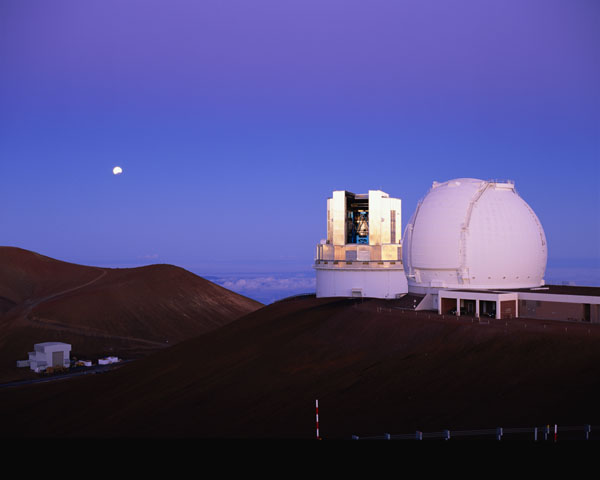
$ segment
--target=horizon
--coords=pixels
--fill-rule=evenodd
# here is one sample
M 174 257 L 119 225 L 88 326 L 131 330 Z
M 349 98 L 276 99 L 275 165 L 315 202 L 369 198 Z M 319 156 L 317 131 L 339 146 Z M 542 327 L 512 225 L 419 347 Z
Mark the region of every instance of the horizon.
M 2 218 L 0 242 L 68 262 L 109 267 L 169 263 L 267 300 L 310 286 L 315 246 L 326 234 L 326 199 L 338 188 L 359 193 L 378 188 L 402 200 L 402 230 L 433 182 L 465 177 L 514 179 L 516 190 L 539 217 L 548 241 L 547 282 L 600 285 L 600 52 L 600 4 L 592 1 L 535 0 L 486 3 L 470 0 L 448 3 L 378 0 L 367 5 L 354 1 L 329 0 L 229 2 L 107 0 L 97 3 L 5 0 L 0 6 L 0 166 Z M 124 171 L 114 176 L 115 165 Z
M 266 305 L 287 297 L 303 294 L 315 293 L 316 285 L 315 273 L 312 267 L 313 263 L 303 264 L 284 262 L 273 265 L 268 265 L 264 263 L 245 263 L 245 269 L 241 268 L 239 263 L 217 262 L 207 262 L 203 266 L 175 265 L 230 290 L 260 302 Z M 544 279 L 546 285 L 600 286 L 600 259 L 549 259 Z M 116 262 L 100 263 L 83 261 L 79 262 L 73 262 L 81 265 L 105 268 L 133 268 L 162 263 L 141 261 L 129 263 Z M 56 260 L 68 261 L 57 257 Z M 44 255 L 44 252 L 34 252 Z

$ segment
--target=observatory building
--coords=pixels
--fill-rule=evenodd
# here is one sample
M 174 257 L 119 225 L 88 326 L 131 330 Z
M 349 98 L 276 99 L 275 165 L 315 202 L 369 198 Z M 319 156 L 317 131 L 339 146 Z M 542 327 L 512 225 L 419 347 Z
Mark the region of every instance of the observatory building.
M 505 289 L 543 286 L 547 257 L 546 237 L 538 217 L 524 200 L 518 195 L 513 182 L 496 182 L 465 178 L 461 178 L 441 183 L 435 182 L 423 200 L 419 202 L 404 232 L 403 257 L 410 292 L 419 293 L 435 292 L 438 288 Z
M 69 354 L 72 345 L 61 342 L 45 342 L 34 345 L 34 351 L 29 352 L 29 360 L 17 361 L 17 367 L 27 367 L 36 372 L 44 371 L 50 367 L 69 367 L 70 363 Z
M 327 238 L 318 243 L 315 260 L 317 297 L 354 297 L 397 298 L 409 292 L 402 262 L 401 229 L 401 200 L 390 196 L 381 190 L 371 190 L 366 194 L 355 194 L 348 191 L 334 191 L 332 197 L 327 200 Z
M 410 293 L 426 295 L 422 306 L 441 312 L 454 311 L 478 316 L 482 314 L 499 318 L 518 316 L 518 295 L 505 290 L 543 287 L 547 258 L 547 249 L 545 233 L 538 218 L 531 208 L 517 193 L 513 181 L 486 181 L 470 178 L 459 178 L 440 183 L 435 181 L 424 199 L 419 202 L 413 215 L 405 228 L 403 255 Z
M 440 314 L 470 315 L 476 317 L 505 318 L 524 317 L 600 323 L 600 287 L 545 285 L 544 278 L 548 254 L 545 234 L 540 221 L 532 209 L 518 194 L 513 181 L 487 181 L 470 178 L 459 178 L 443 182 L 435 182 L 416 208 L 401 237 L 401 201 L 379 190 L 371 190 L 366 194 L 356 194 L 346 191 L 335 191 L 327 203 L 327 238 L 318 244 L 315 261 L 317 297 L 366 297 L 408 300 L 411 309 L 436 311 Z

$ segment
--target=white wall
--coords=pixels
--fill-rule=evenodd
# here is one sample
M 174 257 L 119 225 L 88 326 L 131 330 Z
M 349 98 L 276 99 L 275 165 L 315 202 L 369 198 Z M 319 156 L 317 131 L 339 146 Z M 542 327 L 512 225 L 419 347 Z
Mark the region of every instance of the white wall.
M 317 288 L 316 295 L 318 298 L 323 297 L 334 297 L 338 296 L 347 297 L 352 297 L 352 290 L 357 288 L 362 290 L 362 297 L 379 298 L 395 298 L 399 294 L 404 294 L 408 292 L 408 287 L 404 271 L 400 269 L 371 270 L 327 269 L 316 269 L 316 282 Z

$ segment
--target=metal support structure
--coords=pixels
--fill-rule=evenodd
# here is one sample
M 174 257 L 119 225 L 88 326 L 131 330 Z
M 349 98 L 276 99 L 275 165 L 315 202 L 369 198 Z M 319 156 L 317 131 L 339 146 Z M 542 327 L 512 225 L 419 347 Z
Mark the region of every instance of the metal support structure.
M 467 251 L 466 253 L 467 238 L 469 233 L 469 229 L 473 208 L 475 204 L 483 194 L 492 184 L 488 182 L 483 182 L 479 187 L 470 200 L 467 209 L 464 221 L 461 225 L 459 250 L 460 266 L 459 265 L 460 279 L 460 284 L 469 284 L 470 282 L 469 272 L 467 266 Z

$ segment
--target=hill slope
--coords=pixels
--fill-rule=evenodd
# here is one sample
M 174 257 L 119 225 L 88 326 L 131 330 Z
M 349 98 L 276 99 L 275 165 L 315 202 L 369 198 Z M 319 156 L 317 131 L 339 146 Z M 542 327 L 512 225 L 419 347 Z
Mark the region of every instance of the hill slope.
M 468 318 L 444 318 L 431 314 L 390 309 L 394 302 L 301 298 L 274 303 L 202 336 L 184 342 L 122 367 L 110 374 L 0 391 L 0 419 L 3 436 L 106 436 L 279 437 L 312 438 L 315 433 L 314 401 L 318 398 L 321 433 L 324 438 L 349 438 L 353 434 L 409 433 L 418 430 L 539 426 L 548 424 L 581 425 L 600 421 L 597 405 L 600 400 L 600 326 L 518 319 L 479 324 Z
M 16 359 L 25 359 L 35 343 L 46 341 L 62 341 L 73 344 L 73 356 L 92 356 L 114 354 L 131 357 L 140 355 L 210 331 L 262 306 L 260 303 L 232 292 L 181 268 L 170 265 L 153 265 L 137 268 L 115 269 L 82 266 L 59 261 L 29 251 L 11 247 L 0 247 L 0 376 L 4 379 L 24 374 L 24 369 L 15 369 Z

